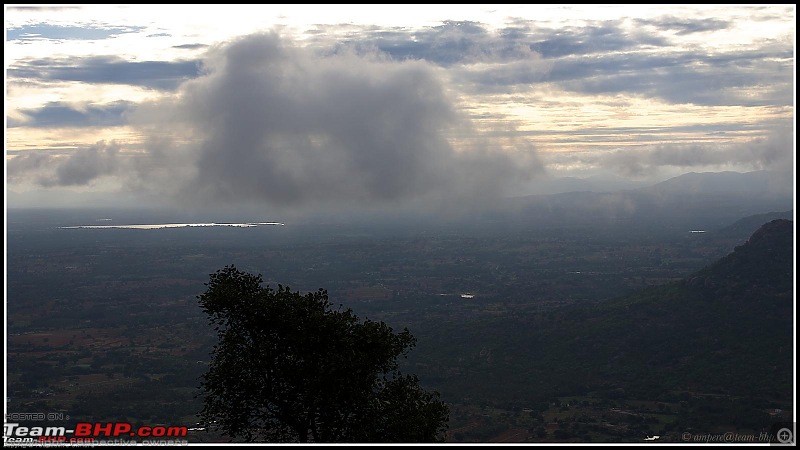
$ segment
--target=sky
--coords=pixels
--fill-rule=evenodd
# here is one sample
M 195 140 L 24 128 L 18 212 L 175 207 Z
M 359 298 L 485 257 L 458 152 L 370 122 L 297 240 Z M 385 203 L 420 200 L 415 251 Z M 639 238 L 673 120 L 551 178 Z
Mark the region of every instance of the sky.
M 794 113 L 796 5 L 417 5 L 125 5 L 5 6 L 6 195 L 9 206 L 105 204 L 206 205 L 246 204 L 285 208 L 449 202 L 535 193 L 538 181 L 560 177 L 591 177 L 653 183 L 685 172 L 770 170 L 793 174 L 795 151 Z

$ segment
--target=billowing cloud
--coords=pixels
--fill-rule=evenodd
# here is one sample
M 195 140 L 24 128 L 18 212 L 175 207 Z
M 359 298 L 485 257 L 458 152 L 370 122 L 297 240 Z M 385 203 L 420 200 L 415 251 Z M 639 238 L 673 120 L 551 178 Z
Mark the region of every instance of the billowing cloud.
M 542 168 L 530 143 L 535 142 L 550 172 L 584 176 L 596 170 L 645 178 L 682 170 L 748 170 L 791 166 L 779 137 L 752 140 L 791 118 L 794 95 L 792 6 L 701 8 L 656 9 L 636 18 L 637 8 L 614 15 L 583 7 L 504 14 L 503 21 L 484 16 L 439 17 L 419 22 L 322 20 L 300 26 L 270 24 L 298 42 L 268 34 L 236 38 L 231 44 L 212 46 L 214 39 L 229 39 L 235 32 L 198 33 L 195 27 L 159 25 L 136 31 L 140 21 L 96 21 L 81 35 L 84 17 L 35 19 L 20 16 L 13 25 L 17 39 L 25 26 L 28 39 L 9 40 L 8 159 L 35 149 L 57 151 L 17 161 L 15 174 L 31 171 L 31 180 L 54 184 L 81 177 L 58 177 L 55 172 L 74 156 L 91 154 L 87 145 L 99 139 L 117 139 L 121 148 L 87 185 L 106 179 L 104 169 L 126 188 L 184 201 L 250 202 L 291 205 L 344 201 L 372 204 L 510 191 L 509 186 Z M 104 40 L 76 39 L 103 32 L 112 33 Z M 236 29 L 235 34 L 265 26 L 269 21 Z M 142 46 L 128 44 L 134 35 L 142 36 Z M 75 36 L 69 40 L 49 39 L 62 33 Z
M 73 150 L 66 154 L 56 154 L 32 151 L 18 154 L 7 162 L 8 179 L 12 182 L 33 176 L 37 184 L 45 187 L 60 186 L 83 186 L 90 185 L 100 177 L 114 175 L 120 171 L 124 160 L 120 155 L 120 147 L 115 143 L 100 142 L 88 148 Z
M 794 167 L 793 159 L 794 151 L 792 127 L 780 127 L 773 131 L 768 137 L 757 139 L 742 143 L 724 145 L 702 144 L 679 144 L 647 146 L 639 149 L 618 150 L 599 155 L 596 162 L 605 167 L 613 169 L 621 174 L 637 176 L 652 172 L 661 167 L 673 167 L 689 170 L 712 167 L 712 168 L 729 167 L 750 170 L 771 170 L 777 172 L 791 172 Z
M 54 163 L 55 176 L 41 179 L 46 183 L 72 184 L 87 183 L 105 173 L 128 177 L 128 181 L 197 204 L 243 202 L 290 206 L 302 206 L 328 203 L 375 204 L 421 200 L 484 197 L 501 193 L 511 184 L 528 179 L 542 170 L 534 151 L 522 142 L 490 142 L 472 130 L 469 119 L 455 107 L 456 101 L 445 87 L 443 71 L 423 61 L 395 61 L 380 52 L 367 55 L 341 51 L 325 57 L 272 34 L 257 34 L 212 49 L 203 65 L 203 75 L 181 85 L 175 96 L 139 107 L 132 115 L 134 125 L 146 134 L 148 144 L 143 154 L 124 158 L 107 146 L 78 153 Z M 10 172 L 43 165 L 34 156 L 17 156 Z

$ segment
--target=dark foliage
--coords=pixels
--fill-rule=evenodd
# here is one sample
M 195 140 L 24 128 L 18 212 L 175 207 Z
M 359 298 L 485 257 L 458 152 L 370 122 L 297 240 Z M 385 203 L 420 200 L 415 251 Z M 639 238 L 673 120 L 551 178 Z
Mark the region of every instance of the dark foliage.
M 501 405 L 521 407 L 552 397 L 585 395 L 590 392 L 609 399 L 671 399 L 676 393 L 687 392 L 690 398 L 716 396 L 727 399 L 724 414 L 689 404 L 692 414 L 680 412 L 695 427 L 723 426 L 748 420 L 740 426 L 751 429 L 769 425 L 769 418 L 764 418 L 766 405 L 790 401 L 793 387 L 793 223 L 777 219 L 762 226 L 749 240 L 725 257 L 682 280 L 593 305 L 572 305 L 539 314 L 503 316 L 475 321 L 467 337 L 447 347 L 455 355 L 469 355 L 469 346 L 478 341 L 491 357 L 482 356 L 460 362 L 441 352 L 421 361 L 437 368 L 433 375 L 454 373 L 457 366 L 469 368 L 456 376 L 440 376 L 444 398 L 462 398 L 468 396 L 488 398 Z M 456 330 L 439 326 L 419 335 L 429 349 L 443 348 Z
M 400 374 L 396 359 L 407 354 L 416 341 L 407 329 L 396 334 L 386 323 L 360 319 L 349 310 L 332 310 L 326 291 L 321 289 L 304 295 L 279 285 L 277 290 L 262 286 L 262 277 L 240 271 L 231 265 L 210 275 L 207 291 L 198 298 L 219 336 L 208 372 L 203 376 L 201 386 L 205 406 L 200 415 L 204 422 L 231 437 L 252 441 L 303 442 L 429 442 L 441 440 L 448 420 L 448 409 L 436 392 L 427 392 L 420 387 L 416 376 Z

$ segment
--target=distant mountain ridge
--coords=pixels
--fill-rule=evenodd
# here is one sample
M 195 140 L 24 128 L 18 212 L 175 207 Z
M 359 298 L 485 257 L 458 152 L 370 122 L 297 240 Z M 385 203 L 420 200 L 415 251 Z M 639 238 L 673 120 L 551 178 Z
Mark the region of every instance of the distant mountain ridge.
M 746 238 L 750 236 L 764 224 L 776 219 L 780 219 L 793 220 L 793 211 L 789 210 L 790 211 L 772 212 L 749 216 L 738 220 L 732 224 L 715 231 L 719 234 L 726 236 L 740 236 Z
M 654 192 L 662 192 L 687 193 L 685 192 L 738 194 L 749 193 L 785 193 L 790 192 L 791 187 L 778 172 L 762 170 L 742 173 L 729 171 L 723 172 L 708 172 L 700 173 L 692 172 L 681 175 L 642 189 Z
M 549 195 L 536 195 L 513 198 L 490 209 L 486 215 L 495 219 L 502 217 L 508 222 L 557 226 L 587 225 L 592 227 L 625 225 L 633 227 L 684 228 L 702 230 L 719 229 L 742 217 L 774 211 L 783 211 L 793 208 L 793 194 L 792 183 L 776 172 L 764 171 L 742 173 L 730 172 L 685 174 L 648 187 L 607 192 L 575 191 Z

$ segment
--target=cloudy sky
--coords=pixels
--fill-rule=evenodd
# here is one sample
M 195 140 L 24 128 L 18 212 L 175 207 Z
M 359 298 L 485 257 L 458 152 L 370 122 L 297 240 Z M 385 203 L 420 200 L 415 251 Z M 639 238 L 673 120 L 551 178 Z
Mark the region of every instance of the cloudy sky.
M 186 204 L 239 203 L 295 207 L 335 203 L 366 205 L 535 193 L 537 179 L 600 176 L 658 181 L 688 171 L 792 170 L 794 155 L 795 5 L 756 6 L 590 5 L 435 6 L 393 5 L 361 6 L 130 5 L 27 7 L 6 5 L 6 193 L 11 203 L 82 199 Z

